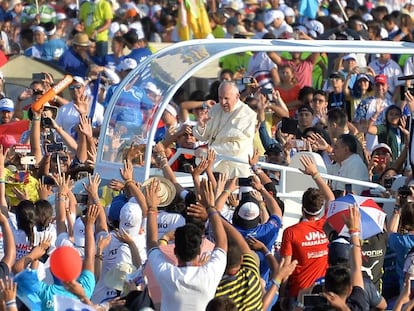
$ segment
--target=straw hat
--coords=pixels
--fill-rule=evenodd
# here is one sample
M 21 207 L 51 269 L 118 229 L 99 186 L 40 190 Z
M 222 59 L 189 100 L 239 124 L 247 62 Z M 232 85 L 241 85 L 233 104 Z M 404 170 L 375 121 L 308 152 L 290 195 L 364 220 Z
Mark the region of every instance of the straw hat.
M 77 33 L 74 37 L 71 44 L 85 47 L 88 47 L 90 44 L 89 38 L 87 34 L 85 33 Z
M 159 207 L 164 207 L 170 205 L 174 199 L 176 195 L 176 190 L 174 184 L 169 180 L 164 177 L 160 176 L 152 176 L 141 185 L 144 187 L 148 186 L 154 179 L 158 180 L 160 183 L 160 189 L 158 192 L 158 197 L 160 198 L 160 202 Z

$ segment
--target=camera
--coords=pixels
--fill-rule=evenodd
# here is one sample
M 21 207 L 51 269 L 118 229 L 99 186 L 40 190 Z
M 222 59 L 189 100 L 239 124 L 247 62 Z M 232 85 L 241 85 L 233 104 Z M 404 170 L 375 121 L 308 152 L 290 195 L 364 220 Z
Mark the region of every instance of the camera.
M 400 98 L 401 100 L 405 100 L 405 92 L 409 91 L 408 92 L 413 96 L 414 96 L 414 86 L 407 87 L 405 86 L 401 86 L 400 89 Z
M 407 196 L 411 195 L 411 191 L 410 187 L 409 187 L 405 185 L 401 187 L 398 190 L 398 194 L 402 197 L 409 197 Z
M 46 152 L 48 153 L 52 153 L 62 151 L 64 151 L 64 147 L 62 142 L 59 143 L 47 144 L 46 145 Z
M 305 294 L 303 297 L 303 302 L 305 307 L 318 307 L 327 306 L 328 304 L 327 299 L 324 297 L 318 294 Z
M 52 126 L 52 122 L 51 118 L 46 117 L 42 117 L 41 120 L 41 127 L 44 128 L 50 128 Z
M 34 165 L 36 164 L 36 160 L 35 156 L 24 156 L 20 158 L 20 164 L 25 165 Z
M 242 84 L 249 84 L 254 83 L 254 78 L 248 77 L 244 77 L 242 80 Z

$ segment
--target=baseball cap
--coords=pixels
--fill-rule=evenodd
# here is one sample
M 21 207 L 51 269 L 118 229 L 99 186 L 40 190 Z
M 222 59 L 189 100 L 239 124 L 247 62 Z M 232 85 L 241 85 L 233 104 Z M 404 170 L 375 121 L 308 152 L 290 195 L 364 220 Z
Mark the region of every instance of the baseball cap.
M 176 109 L 173 105 L 169 104 L 168 104 L 165 109 L 165 111 L 169 112 L 169 113 L 175 117 L 177 117 L 177 111 Z
M 11 99 L 7 98 L 4 98 L 0 100 L 0 111 L 6 111 L 13 112 L 14 110 L 14 103 Z
M 311 112 L 309 113 L 314 114 L 314 110 L 310 107 L 311 106 L 306 104 L 301 106 L 298 109 L 298 115 L 301 112 Z
M 1 145 L 5 148 L 9 148 L 16 144 L 17 144 L 17 142 L 14 136 L 5 134 L 4 135 L 0 135 L 0 145 Z
M 120 214 L 119 229 L 123 229 L 129 234 L 134 236 L 138 235 L 141 227 L 142 219 L 142 211 L 140 205 L 136 203 L 129 201 L 121 208 Z
M 380 143 L 376 145 L 375 145 L 372 150 L 372 154 L 376 151 L 380 149 L 386 149 L 391 155 L 392 153 L 392 151 L 390 147 L 384 143 Z
M 116 69 L 119 72 L 129 70 L 131 70 L 137 67 L 137 63 L 135 59 L 131 58 L 125 58 L 119 63 Z
M 86 85 L 85 81 L 82 77 L 78 76 L 73 76 L 73 81 L 75 81 L 83 85 L 84 86 Z
M 382 84 L 386 85 L 387 83 L 387 78 L 384 74 L 380 74 L 376 76 L 375 76 L 374 80 L 375 84 Z
M 128 201 L 125 195 L 123 194 L 121 194 L 113 198 L 108 210 L 108 216 L 107 216 L 110 221 L 119 221 L 120 217 L 120 213 L 121 209 Z
M 347 55 L 343 56 L 342 60 L 345 61 L 353 59 L 353 60 L 357 60 L 357 57 L 355 53 L 348 53 L 350 54 L 345 54 Z
M 236 211 L 238 217 L 234 218 L 233 216 L 233 223 L 238 226 L 244 229 L 250 229 L 254 228 L 259 224 L 260 220 L 260 209 L 257 203 L 250 201 L 248 201 L 241 204 Z
M 371 80 L 369 76 L 365 74 L 358 74 L 356 80 L 358 81 L 364 79 L 370 82 L 371 82 Z
M 74 226 L 73 224 L 73 229 L 74 245 L 78 246 L 79 247 L 84 247 L 85 245 L 85 226 L 81 218 L 79 216 L 75 221 Z
M 350 250 L 351 246 L 349 241 L 345 238 L 343 237 L 339 237 L 328 244 L 328 264 L 332 266 L 333 265 L 348 263 L 350 259 Z
M 343 74 L 337 71 L 333 72 L 329 75 L 330 80 L 331 79 L 338 78 L 342 80 L 344 80 L 344 78 Z

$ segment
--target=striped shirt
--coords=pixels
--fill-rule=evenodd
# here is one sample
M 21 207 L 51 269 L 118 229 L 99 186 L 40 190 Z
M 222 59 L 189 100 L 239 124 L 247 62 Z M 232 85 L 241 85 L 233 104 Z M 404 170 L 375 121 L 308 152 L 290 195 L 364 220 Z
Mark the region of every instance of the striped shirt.
M 232 299 L 236 303 L 238 311 L 259 310 L 263 310 L 262 297 L 262 292 L 259 269 L 252 254 L 243 254 L 242 264 L 240 270 L 233 276 L 223 277 L 218 286 L 215 297 L 226 296 Z

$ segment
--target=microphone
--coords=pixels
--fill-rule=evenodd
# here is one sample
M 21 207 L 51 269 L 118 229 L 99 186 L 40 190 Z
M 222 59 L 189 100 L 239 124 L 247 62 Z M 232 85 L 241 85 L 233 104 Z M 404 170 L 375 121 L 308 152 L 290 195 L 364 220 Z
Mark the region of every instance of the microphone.
M 408 75 L 406 76 L 399 77 L 396 79 L 400 81 L 404 80 L 402 81 L 414 79 L 414 75 Z

